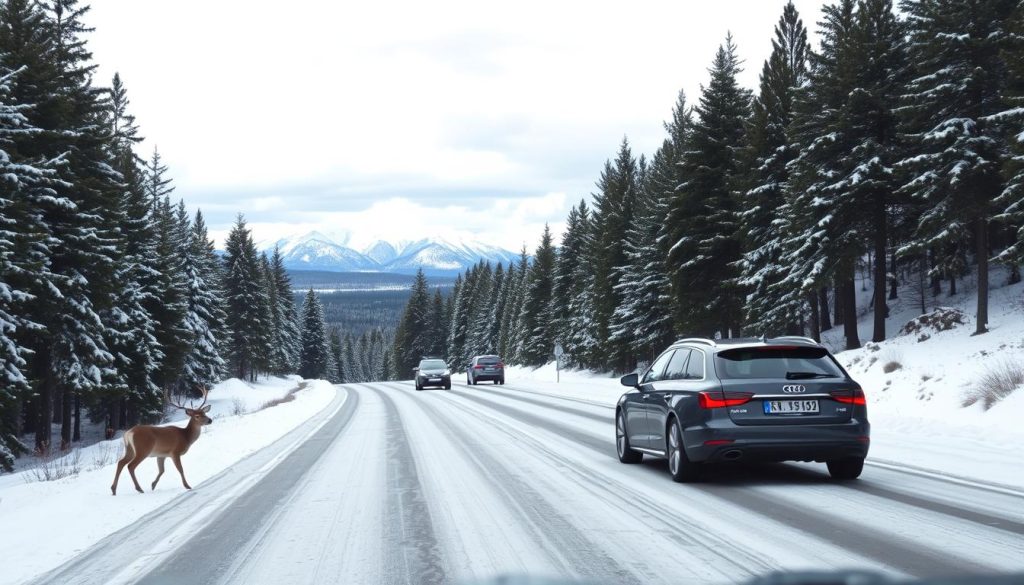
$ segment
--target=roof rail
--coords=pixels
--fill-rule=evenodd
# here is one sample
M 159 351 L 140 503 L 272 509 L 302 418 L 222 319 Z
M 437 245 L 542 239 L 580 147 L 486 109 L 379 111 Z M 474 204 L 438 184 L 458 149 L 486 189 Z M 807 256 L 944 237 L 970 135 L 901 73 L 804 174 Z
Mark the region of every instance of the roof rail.
M 684 338 L 676 341 L 675 343 L 699 343 L 707 345 L 714 347 L 717 346 L 716 342 L 713 340 L 705 338 Z
M 808 343 L 816 345 L 820 345 L 820 343 L 811 338 L 803 336 L 782 336 L 778 337 L 773 337 L 769 340 L 775 340 L 798 341 Z

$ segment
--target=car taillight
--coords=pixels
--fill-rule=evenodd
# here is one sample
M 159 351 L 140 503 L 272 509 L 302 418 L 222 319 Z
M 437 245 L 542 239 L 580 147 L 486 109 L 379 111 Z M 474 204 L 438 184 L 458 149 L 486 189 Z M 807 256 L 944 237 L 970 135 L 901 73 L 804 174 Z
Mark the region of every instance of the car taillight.
M 500 363 L 496 364 L 496 367 L 501 368 L 505 367 L 504 366 L 504 364 L 499 362 Z
M 482 369 L 485 367 L 482 365 L 478 365 L 474 366 L 474 369 Z
M 742 392 L 728 391 L 726 392 L 699 392 L 698 397 L 698 403 L 700 408 L 705 409 L 710 409 L 737 406 L 744 404 L 750 401 L 754 394 L 747 392 Z
M 838 402 L 845 404 L 860 405 L 866 405 L 866 398 L 862 389 L 855 389 L 851 391 L 835 391 L 831 392 L 832 398 Z

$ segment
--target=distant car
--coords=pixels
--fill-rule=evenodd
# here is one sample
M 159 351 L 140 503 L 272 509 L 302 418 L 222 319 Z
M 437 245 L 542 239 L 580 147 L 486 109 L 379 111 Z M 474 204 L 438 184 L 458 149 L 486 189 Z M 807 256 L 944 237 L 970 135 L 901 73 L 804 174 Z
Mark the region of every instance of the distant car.
M 504 365 L 498 355 L 481 355 L 471 359 L 466 368 L 467 378 L 467 384 L 475 385 L 482 381 L 491 381 L 495 384 L 504 384 L 505 380 Z
M 416 390 L 421 390 L 428 386 L 442 387 L 449 390 L 451 389 L 451 372 L 447 364 L 443 359 L 437 358 L 423 358 L 414 370 L 416 376 L 415 381 Z
M 620 383 L 633 389 L 621 396 L 616 408 L 616 449 L 622 463 L 639 463 L 644 455 L 668 459 L 670 473 L 676 482 L 696 480 L 701 463 L 724 461 L 808 461 L 825 462 L 833 479 L 852 480 L 860 476 L 868 450 L 870 429 L 864 392 L 824 347 L 807 337 L 783 337 L 771 339 L 682 339 L 663 352 L 641 377 L 635 373 L 623 377 Z

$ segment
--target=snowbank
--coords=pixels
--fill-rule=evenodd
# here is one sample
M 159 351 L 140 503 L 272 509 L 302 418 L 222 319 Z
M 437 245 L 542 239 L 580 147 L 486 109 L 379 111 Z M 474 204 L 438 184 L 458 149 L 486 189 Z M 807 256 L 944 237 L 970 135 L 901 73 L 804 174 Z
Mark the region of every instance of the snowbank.
M 57 566 L 112 533 L 130 524 L 152 510 L 186 493 L 175 469 L 170 463 L 155 492 L 147 489 L 157 473 L 155 460 L 149 458 L 136 469 L 139 481 L 147 491 L 144 495 L 135 492 L 127 471 L 122 472 L 117 497 L 111 497 L 110 488 L 123 442 L 119 435 L 114 441 L 106 441 L 78 450 L 79 473 L 58 481 L 36 482 L 31 469 L 4 476 L 0 489 L 0 525 L 11 529 L 0 531 L 0 547 L 6 559 L 18 559 L 18 563 L 5 563 L 0 575 L 0 584 L 17 583 Z M 202 489 L 202 483 L 240 460 L 275 441 L 326 407 L 336 394 L 334 388 L 325 381 L 311 381 L 289 401 L 261 410 L 264 404 L 284 397 L 302 381 L 298 377 L 276 378 L 250 385 L 234 378 L 219 384 L 210 391 L 211 416 L 215 422 L 205 427 L 200 438 L 182 459 L 186 476 L 194 489 Z M 175 424 L 183 427 L 185 418 L 179 418 Z

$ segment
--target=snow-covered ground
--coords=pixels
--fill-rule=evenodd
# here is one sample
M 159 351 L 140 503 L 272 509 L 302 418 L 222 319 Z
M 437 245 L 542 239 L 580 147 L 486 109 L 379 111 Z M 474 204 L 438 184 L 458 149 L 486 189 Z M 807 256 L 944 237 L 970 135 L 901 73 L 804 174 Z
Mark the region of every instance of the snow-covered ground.
M 837 352 L 837 358 L 866 391 L 872 425 L 872 441 L 869 461 L 879 466 L 890 465 L 1024 489 L 1024 457 L 1020 456 L 1024 439 L 1024 387 L 986 409 L 981 402 L 965 407 L 963 402 L 979 389 L 981 376 L 1008 363 L 1024 364 L 1024 284 L 1001 286 L 1006 276 L 994 269 L 990 304 L 989 333 L 973 337 L 976 296 L 969 280 L 961 282 L 961 295 L 928 299 L 930 311 L 936 305 L 957 308 L 967 315 L 966 323 L 944 332 L 926 331 L 928 338 L 919 342 L 920 333 L 893 337 L 879 344 L 866 343 L 863 349 Z M 615 376 L 587 371 L 561 371 L 561 383 L 557 385 L 554 363 L 535 369 L 508 367 L 507 380 L 528 380 L 540 391 L 605 405 L 613 405 L 624 390 Z M 887 327 L 891 337 L 921 311 L 906 298 L 892 302 Z M 862 343 L 871 338 L 872 319 L 864 306 L 859 326 Z M 835 327 L 826 333 L 826 343 L 834 349 L 842 347 L 842 327 Z M 859 292 L 862 304 L 869 293 Z
M 170 463 L 155 492 L 147 490 L 156 473 L 155 459 L 148 460 L 137 468 L 137 477 L 148 493 L 138 495 L 126 470 L 122 473 L 117 497 L 111 497 L 110 487 L 118 459 L 123 450 L 120 433 L 117 438 L 79 449 L 54 466 L 65 471 L 79 470 L 61 480 L 37 482 L 38 471 L 30 468 L 0 477 L 0 526 L 18 528 L 0 530 L 0 547 L 6 559 L 18 559 L 17 563 L 3 563 L 0 584 L 16 583 L 57 566 L 103 538 L 186 493 L 176 472 Z M 186 476 L 194 489 L 202 489 L 202 484 L 244 458 L 272 443 L 322 410 L 336 396 L 333 387 L 325 381 L 310 381 L 289 400 L 264 409 L 267 404 L 282 400 L 303 382 L 297 377 L 267 379 L 253 385 L 233 378 L 219 384 L 209 392 L 210 415 L 214 423 L 205 427 L 199 439 L 182 459 Z M 184 418 L 180 412 L 170 424 L 184 426 Z

